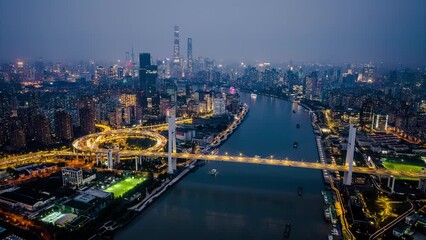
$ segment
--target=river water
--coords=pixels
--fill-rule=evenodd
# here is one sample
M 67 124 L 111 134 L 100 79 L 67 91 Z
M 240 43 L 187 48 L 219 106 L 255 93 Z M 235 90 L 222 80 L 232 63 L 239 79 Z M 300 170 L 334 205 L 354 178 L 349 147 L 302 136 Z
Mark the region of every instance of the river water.
M 283 239 L 283 233 L 286 223 L 291 222 L 290 239 L 326 239 L 330 227 L 323 219 L 323 201 L 321 193 L 323 186 L 321 171 L 316 170 L 256 165 L 252 164 L 219 162 L 211 161 L 195 172 L 188 175 L 143 212 L 131 223 L 116 234 L 115 239 L 123 240 L 136 239 L 202 239 L 207 240 L 264 239 Z M 256 99 L 250 98 L 250 94 L 241 93 L 241 100 L 249 104 L 250 110 L 243 123 L 237 130 L 220 148 L 219 154 L 227 154 L 250 156 L 260 155 L 262 157 L 288 158 L 303 161 L 318 161 L 318 155 L 309 115 L 302 107 L 287 101 L 259 95 Z M 207 173 L 214 167 L 219 173 L 215 178 Z M 298 196 L 297 191 L 298 187 L 303 187 L 303 196 Z M 293 142 L 299 142 L 299 148 L 293 149 Z M 296 128 L 296 124 L 300 124 L 300 129 Z

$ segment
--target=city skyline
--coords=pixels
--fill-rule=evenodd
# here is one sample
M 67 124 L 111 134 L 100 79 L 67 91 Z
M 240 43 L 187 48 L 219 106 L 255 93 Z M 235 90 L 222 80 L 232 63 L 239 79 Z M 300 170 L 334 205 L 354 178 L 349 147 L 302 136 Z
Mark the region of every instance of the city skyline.
M 401 1 L 279 0 L 248 2 L 242 0 L 226 1 L 167 0 L 151 1 L 74 0 L 0 1 L 0 239 L 37 240 L 114 239 L 203 239 L 207 240 L 264 239 L 426 239 L 426 0 Z
M 220 62 L 236 62 L 249 60 L 254 61 L 283 63 L 291 60 L 298 61 L 332 63 L 352 62 L 357 63 L 380 62 L 392 64 L 415 65 L 424 65 L 426 61 L 425 3 L 421 1 L 402 2 L 398 1 L 389 2 L 385 1 L 348 3 L 341 3 L 337 1 L 327 1 L 323 3 L 308 2 L 302 3 L 290 1 L 272 3 L 268 5 L 257 3 L 246 5 L 236 1 L 227 5 L 221 2 L 203 4 L 191 1 L 177 3 L 164 1 L 160 3 L 140 3 L 129 1 L 114 3 L 106 1 L 78 2 L 71 4 L 60 2 L 38 1 L 37 3 L 18 1 L 0 3 L 0 33 L 4 36 L 0 40 L 0 60 L 4 61 L 34 59 L 40 58 L 53 60 L 74 61 L 89 59 L 100 61 L 124 60 L 125 52 L 133 47 L 136 52 L 149 52 L 157 58 L 173 58 L 173 26 L 180 26 L 180 57 L 186 57 L 186 38 L 194 39 L 194 48 L 193 55 L 213 58 Z

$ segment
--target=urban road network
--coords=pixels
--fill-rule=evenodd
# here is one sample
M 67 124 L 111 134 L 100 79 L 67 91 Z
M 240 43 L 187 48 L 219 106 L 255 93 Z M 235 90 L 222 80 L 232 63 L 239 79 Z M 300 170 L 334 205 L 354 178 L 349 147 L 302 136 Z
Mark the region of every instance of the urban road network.
M 95 147 L 102 137 L 115 137 L 142 136 L 151 138 L 156 140 L 156 144 L 151 148 L 143 150 L 115 150 L 115 154 L 119 154 L 122 157 L 136 157 L 134 156 L 153 158 L 168 158 L 168 152 L 161 151 L 167 142 L 166 138 L 155 132 L 126 129 L 124 130 L 112 130 L 85 136 L 77 140 L 73 143 L 74 151 L 67 151 L 63 150 L 53 151 L 44 151 L 6 158 L 0 162 L 0 168 L 3 169 L 19 165 L 45 161 L 52 161 L 52 158 L 67 157 L 77 156 L 79 151 L 84 155 L 99 154 L 103 154 L 108 150 Z M 243 163 L 268 165 L 290 167 L 338 171 L 348 172 L 348 166 L 332 164 L 326 164 L 314 162 L 295 161 L 287 159 L 266 158 L 239 156 L 203 154 L 179 153 L 171 153 L 173 158 L 216 161 Z M 419 178 L 423 179 L 426 178 L 426 172 L 422 171 L 417 173 L 384 169 L 371 167 L 358 167 L 354 166 L 352 172 L 359 173 L 400 177 Z
M 243 163 L 302 168 L 323 170 L 348 172 L 350 167 L 346 165 L 340 165 L 315 162 L 294 161 L 289 159 L 276 159 L 271 156 L 270 158 L 248 157 L 241 154 L 238 156 L 206 154 L 177 153 L 175 147 L 169 146 L 170 153 L 163 151 L 168 141 L 165 137 L 158 133 L 159 130 L 169 129 L 169 141 L 172 133 L 175 142 L 176 124 L 191 123 L 193 119 L 176 119 L 172 113 L 168 118 L 168 123 L 126 129 L 112 130 L 109 126 L 96 125 L 104 131 L 97 133 L 91 134 L 81 137 L 73 142 L 73 151 L 60 150 L 54 151 L 43 151 L 17 156 L 8 157 L 0 161 L 0 169 L 17 166 L 17 165 L 48 161 L 55 161 L 55 159 L 62 157 L 78 157 L 80 153 L 84 157 L 96 155 L 97 161 L 111 151 L 117 156 L 124 159 L 133 159 L 133 157 L 160 158 L 169 158 L 169 165 L 170 165 L 170 158 L 179 159 L 204 160 Z M 126 150 L 112 149 L 112 150 L 100 148 L 99 144 L 108 140 L 128 138 L 148 138 L 156 141 L 153 146 L 143 150 Z M 426 172 L 422 171 L 417 173 L 404 171 L 390 170 L 373 166 L 367 167 L 362 167 L 353 166 L 351 172 L 367 174 L 400 177 L 426 179 Z M 244 108 L 229 127 L 216 137 L 211 145 L 215 147 L 220 144 L 220 140 L 225 139 L 236 129 L 237 125 L 241 123 L 248 111 L 248 105 Z M 175 167 L 177 166 L 169 166 L 170 169 Z

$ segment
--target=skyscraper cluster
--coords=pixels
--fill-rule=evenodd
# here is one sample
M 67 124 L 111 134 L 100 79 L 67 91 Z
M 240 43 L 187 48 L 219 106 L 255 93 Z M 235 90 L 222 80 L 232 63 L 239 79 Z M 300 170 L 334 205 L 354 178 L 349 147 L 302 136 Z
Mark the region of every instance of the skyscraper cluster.
M 192 43 L 192 38 L 188 38 L 187 41 L 187 52 L 186 59 L 182 58 L 180 54 L 180 36 L 179 27 L 175 25 L 174 30 L 174 34 L 173 51 L 173 55 L 170 68 L 171 70 L 171 75 L 170 77 L 179 79 L 183 77 L 187 78 L 191 78 L 193 73 L 193 66 Z
M 148 98 L 152 98 L 157 92 L 156 83 L 157 85 L 157 76 L 158 76 L 157 72 L 158 70 L 156 65 L 152 65 L 151 62 L 151 55 L 148 53 L 141 53 L 139 56 L 139 65 L 140 63 L 139 72 L 139 90 L 144 92 L 144 96 Z

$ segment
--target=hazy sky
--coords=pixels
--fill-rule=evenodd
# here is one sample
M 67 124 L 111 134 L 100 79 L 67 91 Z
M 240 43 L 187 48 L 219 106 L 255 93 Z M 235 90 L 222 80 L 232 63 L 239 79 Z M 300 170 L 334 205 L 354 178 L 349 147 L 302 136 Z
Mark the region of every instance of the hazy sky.
M 5 60 L 42 58 L 60 60 L 109 60 L 124 59 L 125 54 L 133 45 L 135 53 L 150 52 L 156 58 L 171 57 L 173 49 L 173 25 L 180 25 L 181 55 L 186 57 L 186 37 L 192 37 L 194 56 L 210 57 L 220 61 L 241 61 L 245 60 L 279 62 L 283 61 L 358 62 L 383 61 L 389 63 L 426 64 L 426 0 L 243 0 L 103 0 L 0 0 L 0 59 Z

